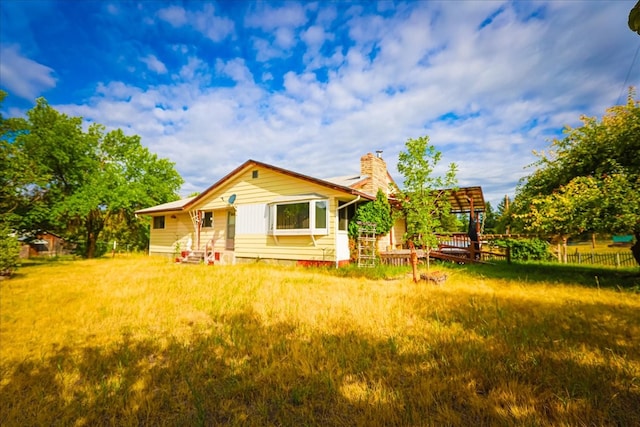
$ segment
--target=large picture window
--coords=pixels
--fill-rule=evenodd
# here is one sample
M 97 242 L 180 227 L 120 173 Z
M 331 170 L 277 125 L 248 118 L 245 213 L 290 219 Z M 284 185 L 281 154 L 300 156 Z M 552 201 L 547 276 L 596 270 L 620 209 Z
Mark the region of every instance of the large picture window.
M 309 228 L 310 222 L 309 224 L 310 217 L 309 202 L 304 202 L 302 203 L 293 203 L 276 205 L 276 229 L 281 230 L 304 229 Z
M 276 235 L 297 235 L 312 234 L 317 235 L 324 234 L 328 234 L 328 221 L 329 205 L 327 200 L 306 200 L 308 201 L 290 202 L 279 203 L 272 206 L 271 232 Z

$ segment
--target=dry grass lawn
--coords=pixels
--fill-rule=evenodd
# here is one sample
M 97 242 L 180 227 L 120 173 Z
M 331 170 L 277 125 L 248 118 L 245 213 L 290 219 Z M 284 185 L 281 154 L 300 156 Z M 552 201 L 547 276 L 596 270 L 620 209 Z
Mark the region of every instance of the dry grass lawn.
M 623 289 L 583 287 L 567 279 L 496 278 L 459 267 L 448 267 L 449 279 L 443 287 L 414 283 L 405 275 L 393 280 L 374 280 L 358 277 L 340 277 L 323 270 L 277 267 L 258 264 L 221 267 L 175 265 L 161 258 L 123 257 L 24 266 L 14 278 L 0 283 L 0 426 L 37 425 L 91 426 L 96 425 L 282 425 L 361 426 L 382 425 L 541 425 L 640 425 L 640 295 Z

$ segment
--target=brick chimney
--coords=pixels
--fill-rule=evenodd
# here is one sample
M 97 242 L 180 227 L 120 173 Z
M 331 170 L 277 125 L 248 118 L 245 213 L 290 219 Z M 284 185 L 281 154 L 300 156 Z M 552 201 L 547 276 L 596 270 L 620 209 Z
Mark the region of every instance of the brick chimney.
M 360 172 L 361 176 L 366 175 L 370 177 L 361 189 L 364 192 L 375 196 L 379 187 L 385 194 L 389 194 L 389 177 L 386 164 L 381 155 L 382 151 L 377 151 L 376 154 L 368 153 L 360 158 L 361 167 Z

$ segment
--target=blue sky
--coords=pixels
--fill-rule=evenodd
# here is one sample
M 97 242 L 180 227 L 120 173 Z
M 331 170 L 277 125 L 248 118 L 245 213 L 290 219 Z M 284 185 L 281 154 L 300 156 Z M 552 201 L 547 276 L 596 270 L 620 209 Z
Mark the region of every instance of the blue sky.
M 67 1 L 3 0 L 0 4 L 0 87 L 10 94 L 3 106 L 4 116 L 22 116 L 41 95 L 60 111 L 141 136 L 143 144 L 160 156 L 171 159 L 186 182 L 181 195 L 201 191 L 249 158 L 320 178 L 359 173 L 359 156 L 380 149 L 395 179 L 402 184 L 395 165 L 407 139 L 427 135 L 443 155 L 443 163 L 458 163 L 460 185 L 482 185 L 486 198 L 495 204 L 506 194 L 513 195 L 518 180 L 532 171 L 524 168 L 535 159 L 531 151 L 544 149 L 565 125 L 577 126 L 580 115 L 601 116 L 606 108 L 625 101 L 628 85 L 640 86 L 640 37 L 627 28 L 627 16 L 635 1 L 547 1 L 271 2 Z

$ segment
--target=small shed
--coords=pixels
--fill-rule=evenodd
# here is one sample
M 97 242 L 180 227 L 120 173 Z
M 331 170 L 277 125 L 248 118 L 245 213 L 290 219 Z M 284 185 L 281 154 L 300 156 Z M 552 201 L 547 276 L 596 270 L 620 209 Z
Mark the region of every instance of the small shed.
M 21 239 L 26 247 L 19 253 L 22 258 L 38 257 L 41 256 L 54 256 L 62 254 L 63 250 L 64 239 L 58 235 L 45 231 L 36 233 L 35 238 L 31 239 L 25 238 Z

